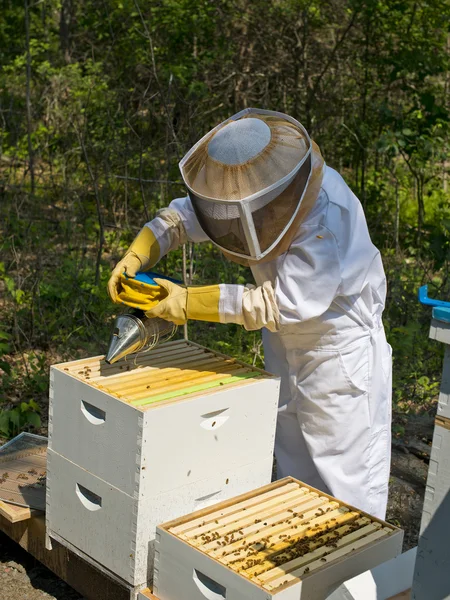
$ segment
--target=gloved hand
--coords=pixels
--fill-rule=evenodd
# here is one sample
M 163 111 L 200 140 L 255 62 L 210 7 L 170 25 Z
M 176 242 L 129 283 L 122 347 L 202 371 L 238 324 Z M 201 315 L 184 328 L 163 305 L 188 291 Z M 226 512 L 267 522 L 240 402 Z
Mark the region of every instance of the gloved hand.
M 113 302 L 118 302 L 118 295 L 120 291 L 120 278 L 124 272 L 129 277 L 134 278 L 139 271 L 146 271 L 155 265 L 159 261 L 160 249 L 159 244 L 152 230 L 148 227 L 144 226 L 129 248 L 126 254 L 113 270 L 108 283 L 108 292 Z
M 172 322 L 178 325 L 183 325 L 190 319 L 214 322 L 220 322 L 219 311 L 220 287 L 216 285 L 197 287 L 183 287 L 167 280 L 155 278 L 155 282 L 167 292 L 166 298 L 160 301 L 157 306 L 146 312 L 147 317 L 159 317 Z
M 146 312 L 147 317 L 159 317 L 179 325 L 183 325 L 190 319 L 213 322 L 242 324 L 246 330 L 257 330 L 265 327 L 271 331 L 278 331 L 280 317 L 272 284 L 267 282 L 256 288 L 245 287 L 240 285 L 224 284 L 196 287 L 184 287 L 159 278 L 154 280 L 160 287 L 160 299 L 157 305 Z

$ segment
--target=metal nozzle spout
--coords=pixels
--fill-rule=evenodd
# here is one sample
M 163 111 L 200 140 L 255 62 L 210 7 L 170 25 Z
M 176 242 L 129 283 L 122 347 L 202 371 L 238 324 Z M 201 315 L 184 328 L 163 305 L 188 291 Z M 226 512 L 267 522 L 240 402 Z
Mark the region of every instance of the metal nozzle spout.
M 157 345 L 171 339 L 177 330 L 177 325 L 159 318 L 149 318 L 141 311 L 135 311 L 132 313 L 127 313 L 117 317 L 111 337 L 107 354 L 105 360 L 108 364 L 112 364 L 130 354 L 149 351 Z
M 112 364 L 128 355 L 136 352 L 141 348 L 143 344 L 142 323 L 133 314 L 125 314 L 116 318 L 115 326 L 110 339 L 108 351 L 105 360 L 108 364 Z

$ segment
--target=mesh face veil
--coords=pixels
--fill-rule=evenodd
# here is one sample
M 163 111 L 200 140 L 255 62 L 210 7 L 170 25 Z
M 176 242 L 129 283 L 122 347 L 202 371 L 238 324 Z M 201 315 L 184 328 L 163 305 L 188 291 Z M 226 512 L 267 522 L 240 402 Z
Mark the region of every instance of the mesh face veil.
M 219 125 L 200 140 L 180 162 L 180 169 L 197 217 L 204 231 L 216 245 L 228 254 L 245 259 L 260 260 L 274 249 L 291 226 L 299 210 L 311 176 L 312 168 L 312 144 L 308 134 L 301 124 L 294 119 L 281 113 L 256 109 L 245 109 Z

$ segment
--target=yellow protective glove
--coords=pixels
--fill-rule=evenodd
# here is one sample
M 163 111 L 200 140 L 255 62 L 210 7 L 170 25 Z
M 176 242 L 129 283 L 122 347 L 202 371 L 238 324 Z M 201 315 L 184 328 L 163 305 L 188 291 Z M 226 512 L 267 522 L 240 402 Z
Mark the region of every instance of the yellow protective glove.
M 159 244 L 152 230 L 148 227 L 144 226 L 131 245 L 125 256 L 116 266 L 113 270 L 108 283 L 108 292 L 113 302 L 117 303 L 120 302 L 119 294 L 121 290 L 121 277 L 124 273 L 130 278 L 134 278 L 139 271 L 146 271 L 155 265 L 159 261 L 160 249 Z
M 131 307 L 147 311 L 153 308 L 161 301 L 167 297 L 168 293 L 165 289 L 158 285 L 151 285 L 138 280 L 139 279 L 130 278 L 126 275 L 122 274 L 120 277 L 119 286 L 120 290 L 117 297 L 117 302 Z
M 214 322 L 220 322 L 219 311 L 220 287 L 216 285 L 197 287 L 183 287 L 167 280 L 155 278 L 155 282 L 168 293 L 166 298 L 160 301 L 157 306 L 145 312 L 148 317 L 159 317 L 172 322 L 178 325 L 183 325 L 190 319 Z

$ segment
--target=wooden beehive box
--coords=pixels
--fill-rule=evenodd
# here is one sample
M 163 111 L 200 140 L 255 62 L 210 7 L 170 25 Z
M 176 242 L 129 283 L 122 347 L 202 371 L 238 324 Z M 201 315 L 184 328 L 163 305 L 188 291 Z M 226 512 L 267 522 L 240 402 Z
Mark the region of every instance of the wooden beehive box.
M 222 599 L 233 600 L 322 600 L 342 582 L 395 556 L 401 552 L 403 533 L 398 529 L 341 502 L 292 478 L 286 479 L 158 527 L 156 536 L 154 574 L 154 594 L 161 600 L 218 600 Z
M 186 341 L 176 341 L 167 343 L 134 361 L 122 361 L 110 366 L 100 357 L 53 366 L 51 370 L 47 496 L 47 535 L 70 547 L 101 568 L 134 586 L 145 584 L 151 571 L 155 525 L 270 482 L 279 387 L 279 380 L 267 373 Z

